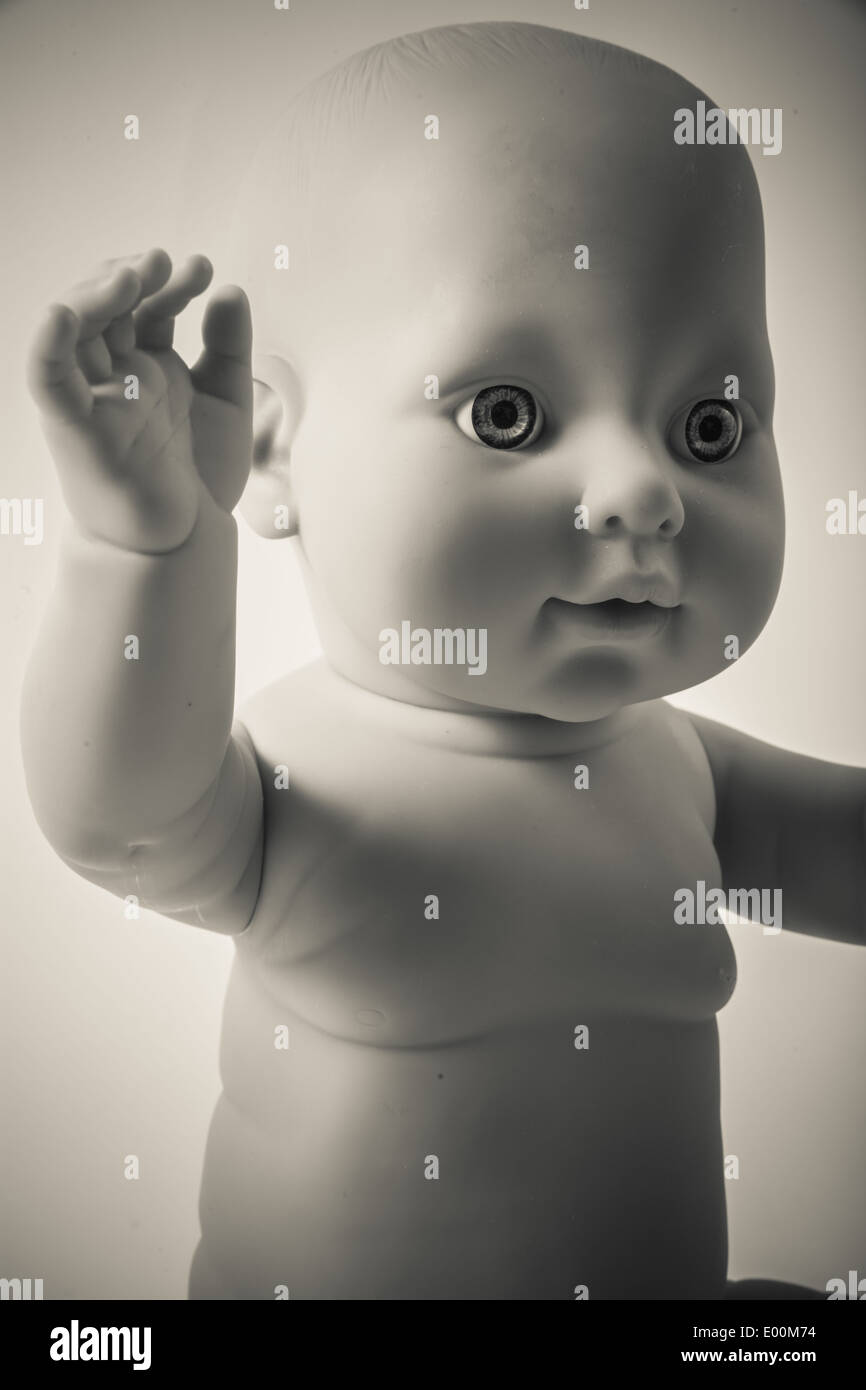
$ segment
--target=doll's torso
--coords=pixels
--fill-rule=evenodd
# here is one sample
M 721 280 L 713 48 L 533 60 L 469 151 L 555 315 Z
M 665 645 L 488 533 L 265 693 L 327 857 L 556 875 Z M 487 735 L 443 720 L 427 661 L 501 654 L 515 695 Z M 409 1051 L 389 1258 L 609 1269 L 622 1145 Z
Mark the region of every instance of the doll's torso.
M 266 794 L 265 876 L 253 924 L 239 938 L 226 1005 L 221 1053 L 224 1092 L 211 1125 L 201 1199 L 203 1239 L 192 1272 L 191 1297 L 274 1298 L 279 1285 L 293 1298 L 356 1299 L 574 1298 L 579 1285 L 594 1298 L 718 1298 L 725 1291 L 726 1239 L 715 1012 L 729 999 L 736 978 L 733 951 L 723 926 L 674 924 L 675 890 L 721 884 L 712 838 L 713 796 L 709 767 L 687 717 L 660 701 L 632 708 L 616 738 L 565 753 L 527 757 L 473 742 L 468 716 L 389 720 L 388 701 L 333 684 L 314 666 L 262 692 L 243 719 L 256 745 Z

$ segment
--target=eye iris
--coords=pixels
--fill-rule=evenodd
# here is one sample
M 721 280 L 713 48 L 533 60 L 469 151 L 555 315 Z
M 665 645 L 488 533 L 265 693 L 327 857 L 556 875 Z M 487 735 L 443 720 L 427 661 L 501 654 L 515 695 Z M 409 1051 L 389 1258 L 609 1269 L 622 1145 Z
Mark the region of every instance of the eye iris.
M 690 411 L 685 427 L 686 443 L 692 456 L 702 461 L 718 461 L 732 453 L 739 439 L 739 417 L 731 407 L 720 401 L 701 401 Z
M 497 449 L 510 449 L 518 446 L 531 436 L 537 420 L 537 407 L 531 394 L 523 388 L 507 385 L 498 385 L 483 389 L 476 397 L 472 409 L 472 425 L 477 435 L 486 444 Z

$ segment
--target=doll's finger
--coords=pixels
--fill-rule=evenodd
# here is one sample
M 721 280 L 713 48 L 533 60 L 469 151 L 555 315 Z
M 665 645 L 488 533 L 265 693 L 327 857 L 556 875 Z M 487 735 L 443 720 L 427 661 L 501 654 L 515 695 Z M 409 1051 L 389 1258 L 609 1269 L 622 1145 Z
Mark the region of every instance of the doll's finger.
M 251 354 L 252 348 L 252 326 L 249 302 L 243 290 L 236 286 L 229 285 L 222 287 L 213 295 L 206 308 L 202 323 L 203 350 L 191 371 L 191 380 L 196 390 L 247 408 L 252 398 Z
M 136 334 L 133 316 L 131 311 L 114 319 L 103 332 L 103 339 L 106 347 L 112 359 L 126 356 L 132 351 L 136 344 Z
M 137 345 L 144 350 L 162 350 L 170 348 L 173 340 L 174 320 L 187 306 L 191 301 L 206 289 L 213 276 L 213 267 L 206 257 L 198 255 L 189 258 L 182 266 L 173 273 L 169 281 L 164 287 L 141 303 L 134 314 Z
M 143 299 L 155 293 L 167 283 L 172 273 L 173 268 L 171 258 L 163 248 L 155 247 L 143 253 L 109 259 L 103 262 L 100 268 L 100 275 L 107 276 L 114 274 L 119 269 L 127 266 L 134 270 L 141 282 L 141 298 Z
M 51 304 L 36 332 L 27 365 L 28 386 L 37 404 L 46 414 L 69 421 L 85 420 L 92 412 L 94 397 L 91 388 L 79 365 L 76 355 L 79 325 L 75 314 L 67 305 Z
M 111 378 L 113 368 L 111 353 L 103 336 L 114 322 L 128 313 L 141 296 L 141 281 L 131 266 L 119 265 L 115 270 L 79 285 L 70 293 L 68 302 L 78 320 L 78 341 L 76 347 L 76 355 L 79 367 L 89 382 L 94 385 L 106 382 Z
M 76 317 L 78 328 L 78 343 L 87 342 L 99 336 L 113 319 L 129 311 L 141 296 L 141 281 L 131 267 L 125 265 L 107 275 L 87 281 L 73 288 L 65 301 Z
M 75 350 L 79 367 L 91 385 L 97 385 L 108 381 L 111 377 L 113 368 L 111 354 L 101 334 L 85 341 L 79 341 Z

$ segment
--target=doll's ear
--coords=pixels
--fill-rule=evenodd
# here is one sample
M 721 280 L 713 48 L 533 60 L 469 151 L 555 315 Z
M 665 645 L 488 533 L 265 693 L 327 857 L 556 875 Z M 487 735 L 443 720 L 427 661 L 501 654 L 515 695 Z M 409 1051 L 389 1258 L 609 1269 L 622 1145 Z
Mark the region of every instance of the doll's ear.
M 302 413 L 302 397 L 296 372 L 285 359 L 272 355 L 262 356 L 253 359 L 253 438 L 251 471 L 239 505 L 242 516 L 256 533 L 268 539 L 282 539 L 298 534 L 297 512 L 291 481 L 291 444 Z

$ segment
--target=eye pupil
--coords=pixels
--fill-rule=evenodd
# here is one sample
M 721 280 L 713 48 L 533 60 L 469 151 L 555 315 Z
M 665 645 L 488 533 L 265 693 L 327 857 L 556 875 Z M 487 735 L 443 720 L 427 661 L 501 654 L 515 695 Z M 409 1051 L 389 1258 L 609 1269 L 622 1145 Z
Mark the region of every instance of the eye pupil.
M 685 442 L 692 457 L 700 462 L 719 462 L 733 454 L 739 444 L 741 429 L 741 421 L 737 410 L 725 401 L 713 400 L 703 400 L 692 408 L 685 423 Z
M 721 436 L 722 430 L 722 425 L 718 417 L 707 416 L 700 422 L 699 429 L 699 435 L 704 442 L 714 442 Z
M 515 423 L 519 413 L 516 405 L 511 401 L 501 401 L 494 404 L 490 412 L 491 423 L 500 429 L 510 429 Z

